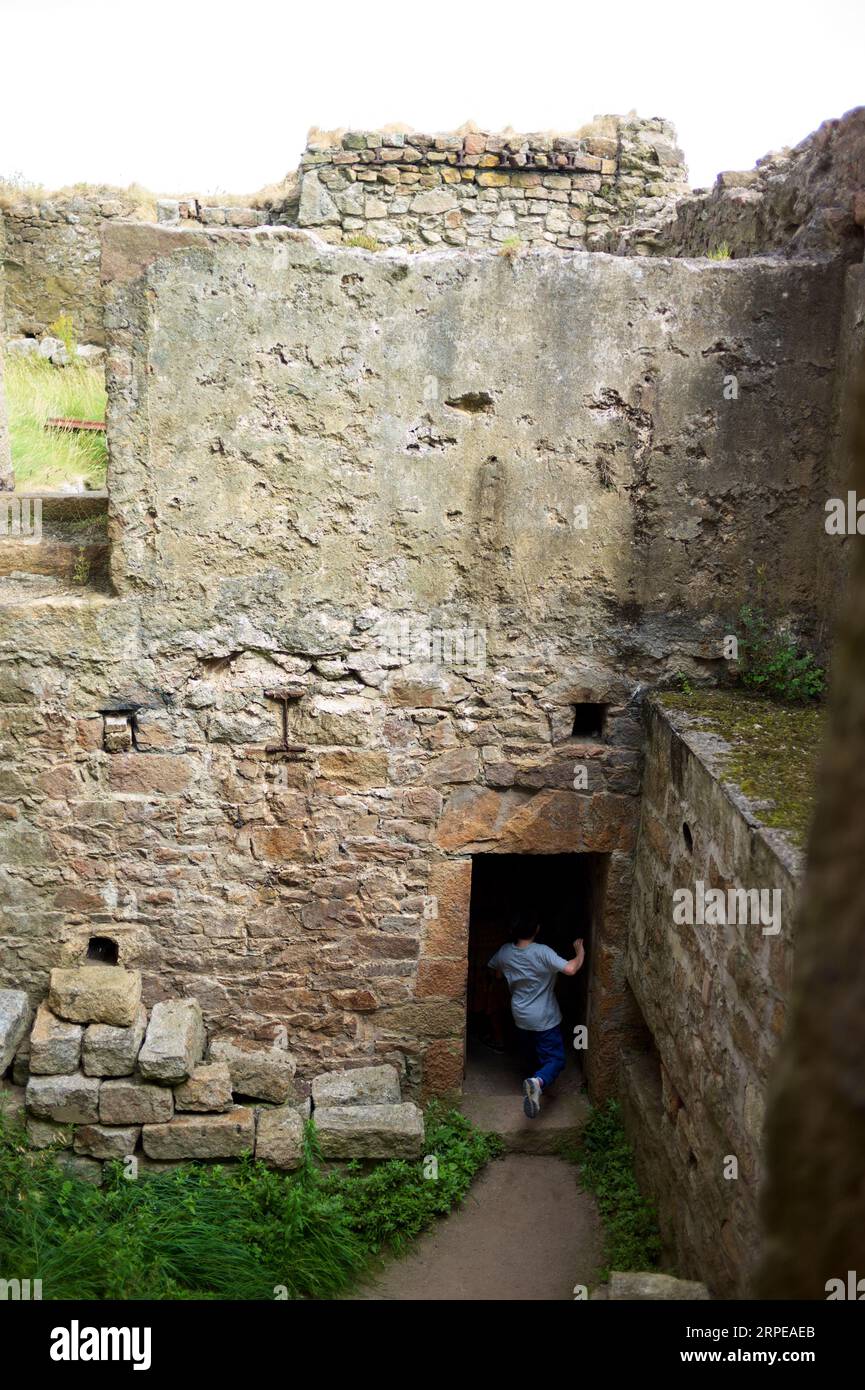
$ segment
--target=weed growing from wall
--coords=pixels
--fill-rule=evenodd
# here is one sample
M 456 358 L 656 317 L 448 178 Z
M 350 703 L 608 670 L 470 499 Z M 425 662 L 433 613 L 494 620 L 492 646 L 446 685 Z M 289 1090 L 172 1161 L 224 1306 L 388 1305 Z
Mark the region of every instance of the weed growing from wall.
M 813 654 L 801 648 L 789 632 L 773 624 L 763 611 L 750 605 L 743 605 L 739 612 L 739 660 L 738 683 L 749 689 L 787 702 L 798 703 L 820 698 L 825 692 L 825 671 L 817 665 Z

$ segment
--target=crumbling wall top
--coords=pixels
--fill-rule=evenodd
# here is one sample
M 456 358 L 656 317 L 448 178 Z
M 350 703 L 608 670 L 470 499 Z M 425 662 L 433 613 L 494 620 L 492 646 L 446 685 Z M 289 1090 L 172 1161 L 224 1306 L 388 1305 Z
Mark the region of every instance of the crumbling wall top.
M 664 119 L 608 116 L 570 134 L 469 131 L 443 134 L 395 131 L 350 131 L 312 136 L 302 159 L 299 225 L 313 227 L 327 241 L 369 241 L 382 244 L 480 246 L 516 240 L 564 249 L 604 249 L 611 231 L 647 215 L 687 188 L 687 173 L 672 125 Z

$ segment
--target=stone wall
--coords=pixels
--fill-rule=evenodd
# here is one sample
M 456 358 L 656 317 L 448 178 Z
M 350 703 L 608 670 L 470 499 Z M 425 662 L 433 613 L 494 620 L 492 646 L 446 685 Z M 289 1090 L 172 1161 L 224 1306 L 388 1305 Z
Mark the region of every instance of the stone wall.
M 743 1297 L 748 1291 L 759 1243 L 758 1199 L 761 1176 L 761 1137 L 768 1076 L 784 1023 L 792 964 L 792 929 L 801 858 L 780 832 L 763 829 L 745 799 L 716 775 L 718 738 L 689 725 L 689 719 L 652 702 L 646 708 L 648 732 L 626 972 L 648 1034 L 644 1046 L 623 1055 L 621 1093 L 641 1185 L 656 1201 L 666 1241 L 679 1274 L 704 1280 L 717 1297 Z M 698 880 L 706 889 L 780 889 L 780 929 L 776 935 L 754 922 L 735 925 L 676 925 L 673 892 L 684 887 L 696 893 Z
M 6 198 L 0 214 L 5 230 L 4 262 L 6 282 L 5 315 L 6 337 L 42 336 L 59 315 L 70 314 L 78 341 L 99 344 L 104 342 L 100 277 L 101 232 L 104 225 L 136 214 L 136 202 L 118 190 L 107 196 L 92 190 L 81 194 L 59 194 L 44 198 Z
M 52 970 L 47 998 L 40 1003 L 30 1024 L 31 1006 L 24 991 L 0 991 L 0 1110 L 25 1127 L 32 1147 L 56 1149 L 58 1159 L 71 1174 L 99 1184 L 105 1160 L 123 1159 L 127 1177 L 190 1160 L 236 1161 L 248 1153 L 278 1169 L 291 1170 L 302 1166 L 304 1122 L 314 1113 L 318 1144 L 323 1158 L 419 1158 L 423 1151 L 424 1123 L 417 1105 L 401 1101 L 400 1074 L 391 1065 L 320 1074 L 301 1090 L 296 1083 L 296 1062 L 281 1036 L 269 1047 L 232 1036 L 209 1037 L 201 1009 L 194 997 L 157 1002 L 149 1012 L 141 1000 L 141 973 L 85 957 L 79 965 Z
M 787 255 L 837 254 L 848 260 L 862 260 L 865 219 L 865 107 L 858 107 L 839 119 L 828 120 L 795 147 L 766 155 L 751 171 L 720 173 L 713 188 L 676 199 L 659 213 L 642 218 L 619 238 L 611 237 L 606 249 L 645 254 L 704 256 L 726 246 L 735 258 L 776 252 Z
M 833 419 L 835 340 L 843 276 L 833 265 L 659 262 L 574 253 L 506 259 L 491 252 L 406 255 L 333 248 L 290 228 L 229 232 L 127 224 L 109 229 L 105 257 L 113 594 L 4 588 L 0 874 L 0 981 L 41 998 L 51 966 L 77 963 L 91 933 L 117 940 L 122 965 L 142 971 L 146 1003 L 187 994 L 200 1000 L 209 1027 L 271 1042 L 286 1032 L 302 1080 L 327 1066 L 393 1061 L 411 1091 L 451 1092 L 461 1085 L 468 911 L 473 853 L 592 853 L 608 856 L 605 900 L 593 925 L 590 1072 L 595 1096 L 609 1093 L 633 1018 L 623 974 L 639 801 L 640 685 L 675 670 L 717 671 L 722 638 L 758 564 L 777 577 L 780 610 L 803 623 L 813 606 Z M 604 704 L 604 731 L 587 740 L 572 736 L 575 705 Z M 735 368 L 748 388 L 725 403 L 724 375 Z
M 191 222 L 207 226 L 225 226 L 235 228 L 248 228 L 264 225 L 296 224 L 299 189 L 287 179 L 284 192 L 245 205 L 237 203 L 212 203 L 203 198 L 160 198 L 156 204 L 157 222 L 166 225 L 182 225 Z
M 438 244 L 477 247 L 518 242 L 546 247 L 604 249 L 613 230 L 658 210 L 671 196 L 687 189 L 687 175 L 672 125 L 664 121 L 607 116 L 576 136 L 475 133 L 438 135 L 350 131 L 333 141 L 317 140 L 309 143 L 301 163 L 301 189 L 298 224 L 314 228 L 325 240 L 337 242 L 363 235 L 386 245 L 401 243 L 412 249 Z

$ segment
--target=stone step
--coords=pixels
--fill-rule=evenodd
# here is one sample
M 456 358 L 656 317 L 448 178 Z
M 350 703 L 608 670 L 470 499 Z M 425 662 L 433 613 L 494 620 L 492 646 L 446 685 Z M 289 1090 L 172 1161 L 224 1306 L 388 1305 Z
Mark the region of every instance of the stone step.
M 589 1114 L 589 1101 L 580 1093 L 566 1093 L 558 1096 L 548 1095 L 542 1099 L 540 1115 L 532 1120 L 525 1116 L 522 1107 L 522 1095 L 516 1090 L 511 1094 L 482 1095 L 470 1094 L 464 1096 L 459 1109 L 479 1130 L 498 1134 L 503 1140 L 506 1152 L 541 1155 L 557 1154 L 562 1143 L 576 1143 Z
M 605 1298 L 612 1301 L 706 1301 L 711 1298 L 705 1283 L 680 1279 L 670 1275 L 656 1272 L 623 1272 L 611 1271 L 608 1284 L 592 1291 L 591 1299 Z
M 333 1107 L 318 1107 L 312 1112 L 322 1156 L 328 1159 L 362 1159 L 419 1158 L 423 1155 L 424 1125 L 422 1111 L 410 1101 L 399 1104 L 385 1104 L 373 1105 L 345 1104 Z

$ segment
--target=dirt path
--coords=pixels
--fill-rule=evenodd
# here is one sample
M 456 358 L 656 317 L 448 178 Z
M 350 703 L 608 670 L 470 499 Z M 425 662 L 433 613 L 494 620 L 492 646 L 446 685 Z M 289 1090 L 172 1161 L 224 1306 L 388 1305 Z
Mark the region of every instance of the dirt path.
M 474 1184 L 462 1207 L 419 1239 L 405 1258 L 393 1262 L 355 1297 L 367 1300 L 571 1300 L 574 1284 L 594 1284 L 602 1248 L 601 1228 L 593 1199 L 579 1190 L 573 1167 L 557 1157 L 511 1154 L 491 1163 Z

